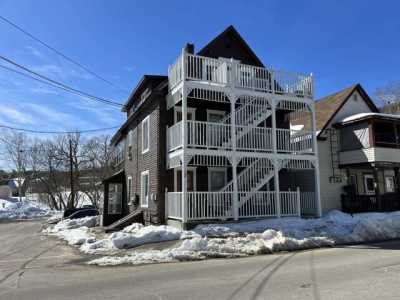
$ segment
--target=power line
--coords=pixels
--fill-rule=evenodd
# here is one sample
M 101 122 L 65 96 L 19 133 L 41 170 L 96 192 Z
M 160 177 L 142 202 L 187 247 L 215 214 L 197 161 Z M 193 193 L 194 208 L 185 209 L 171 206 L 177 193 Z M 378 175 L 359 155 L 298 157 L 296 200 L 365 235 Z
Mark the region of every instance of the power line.
M 20 64 L 16 63 L 16 62 L 1 55 L 0 54 L 0 59 L 21 69 L 27 72 L 45 80 L 53 84 L 53 86 L 56 85 L 60 87 L 65 90 L 71 91 L 75 93 L 79 93 L 80 95 L 90 99 L 93 100 L 99 101 L 103 103 L 121 107 L 125 106 L 124 105 L 113 100 L 111 100 L 95 96 L 77 89 L 71 87 L 58 81 L 52 79 L 46 76 L 40 74 Z
M 90 98 L 80 93 L 76 92 L 55 84 L 52 84 L 51 82 L 40 79 L 33 76 L 27 73 L 22 72 L 12 68 L 2 65 L 0 65 L 0 68 L 2 68 L 20 75 L 26 77 L 44 84 L 46 84 L 52 87 L 60 89 L 79 96 L 92 100 L 98 101 L 105 104 L 111 105 L 111 106 L 120 108 L 120 105 L 116 105 L 96 99 Z
M 20 131 L 32 133 L 45 134 L 72 134 L 79 133 L 79 134 L 96 132 L 105 131 L 118 128 L 121 126 L 117 126 L 102 128 L 90 129 L 86 130 L 66 131 L 46 131 L 34 130 L 22 128 L 14 127 L 0 124 L 0 128 L 3 128 L 16 131 Z
M 129 92 L 128 90 L 117 85 L 108 80 L 94 72 L 89 69 L 85 66 L 73 59 L 62 53 L 58 50 L 41 40 L 22 28 L 8 19 L 0 15 L 0 19 L 7 23 L 16 29 L 28 36 L 32 39 L 49 49 L 65 59 L 71 63 L 76 65 L 90 74 L 101 80 L 106 83 L 124 92 Z

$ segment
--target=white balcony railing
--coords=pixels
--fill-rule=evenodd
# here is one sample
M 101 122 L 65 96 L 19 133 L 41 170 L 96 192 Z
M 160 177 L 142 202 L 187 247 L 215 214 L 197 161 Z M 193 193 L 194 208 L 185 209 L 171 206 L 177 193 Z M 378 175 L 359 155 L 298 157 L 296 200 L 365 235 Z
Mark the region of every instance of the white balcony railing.
M 313 151 L 313 132 L 298 131 L 285 129 L 276 129 L 276 139 L 277 151 L 295 153 L 303 153 L 307 152 L 312 153 Z
M 249 65 L 243 64 L 223 58 L 217 59 L 190 54 L 185 53 L 184 58 L 185 69 L 183 69 L 183 62 L 182 55 L 178 57 L 175 63 L 169 67 L 168 73 L 169 79 L 169 86 L 171 90 L 183 80 L 189 80 L 198 81 L 210 84 L 226 85 L 233 86 L 237 88 L 257 90 L 263 92 L 281 94 L 289 94 L 301 97 L 313 98 L 313 80 L 312 76 L 293 72 L 281 71 Z
M 186 211 L 187 221 L 228 219 L 234 216 L 233 210 L 234 192 L 187 192 L 187 205 L 183 206 L 183 196 L 182 192 L 167 193 L 168 202 L 167 207 L 168 217 L 183 220 L 183 207 L 186 207 Z M 277 217 L 276 192 L 271 191 L 265 192 L 238 192 L 238 218 L 264 217 Z M 300 191 L 296 192 L 279 192 L 280 212 L 281 216 L 301 216 Z M 246 199 L 246 201 L 240 204 L 240 199 Z
M 187 145 L 192 148 L 207 149 L 232 149 L 232 135 L 231 126 L 226 124 L 198 121 L 192 121 L 187 121 L 188 131 Z M 272 151 L 272 129 L 263 127 L 236 126 L 236 149 L 239 151 Z M 276 144 L 278 152 L 295 153 L 313 153 L 313 137 L 311 132 L 289 130 L 287 129 L 276 129 Z M 168 128 L 168 150 L 171 151 L 182 147 L 182 121 Z

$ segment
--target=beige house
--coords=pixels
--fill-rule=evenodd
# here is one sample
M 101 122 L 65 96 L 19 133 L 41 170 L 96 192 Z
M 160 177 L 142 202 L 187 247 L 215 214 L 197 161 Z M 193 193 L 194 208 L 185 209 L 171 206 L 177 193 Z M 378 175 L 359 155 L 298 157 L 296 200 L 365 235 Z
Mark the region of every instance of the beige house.
M 378 109 L 362 87 L 358 84 L 319 100 L 316 104 L 316 116 L 320 174 L 321 202 L 323 214 L 333 209 L 342 209 L 349 212 L 364 211 L 392 210 L 399 209 L 397 198 L 400 161 L 400 117 L 396 115 L 379 113 Z

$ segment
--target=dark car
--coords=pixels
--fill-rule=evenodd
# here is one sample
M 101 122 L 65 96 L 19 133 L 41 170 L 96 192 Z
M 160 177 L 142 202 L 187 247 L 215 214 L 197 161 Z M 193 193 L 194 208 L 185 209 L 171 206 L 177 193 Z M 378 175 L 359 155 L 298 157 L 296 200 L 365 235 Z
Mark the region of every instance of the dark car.
M 90 209 L 81 209 L 73 213 L 66 218 L 69 219 L 75 219 L 82 218 L 90 216 L 95 216 L 99 215 L 99 211 L 96 209 L 88 208 Z
M 96 211 L 96 207 L 92 205 L 85 205 L 79 208 L 67 209 L 66 209 L 63 214 L 63 218 L 67 218 L 71 215 L 79 211 L 84 210 L 91 209 L 95 209 Z

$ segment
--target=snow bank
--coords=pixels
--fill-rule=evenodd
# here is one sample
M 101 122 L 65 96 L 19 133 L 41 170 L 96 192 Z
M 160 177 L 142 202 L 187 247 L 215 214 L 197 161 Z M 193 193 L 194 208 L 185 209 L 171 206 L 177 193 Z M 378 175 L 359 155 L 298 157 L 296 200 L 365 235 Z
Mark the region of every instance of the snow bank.
M 43 230 L 43 232 L 50 235 L 54 235 L 66 241 L 71 245 L 78 245 L 94 243 L 96 240 L 94 236 L 89 232 L 89 228 L 96 226 L 98 220 L 98 216 L 93 216 L 89 217 L 75 219 L 69 219 L 63 220 L 58 223 Z
M 294 218 L 268 219 L 237 223 L 200 225 L 177 247 L 169 249 L 142 252 L 136 251 L 124 256 L 107 256 L 90 261 L 90 264 L 103 265 L 134 264 L 142 264 L 205 259 L 211 257 L 234 257 L 270 253 L 278 251 L 286 251 L 331 246 L 338 244 L 353 243 L 400 238 L 400 212 L 386 213 L 365 213 L 352 216 L 338 211 L 333 211 L 320 219 L 306 219 Z M 133 231 L 143 232 L 144 227 Z M 152 232 L 153 227 L 147 229 Z M 186 235 L 182 232 L 181 237 Z
M 0 220 L 12 220 L 29 219 L 40 218 L 52 215 L 57 212 L 51 210 L 43 204 L 34 201 L 24 200 L 20 203 L 18 200 L 10 199 L 6 200 L 4 199 L 0 199 Z
M 138 223 L 134 223 L 121 231 L 115 232 L 106 237 L 105 239 L 99 240 L 89 245 L 84 245 L 80 248 L 83 252 L 93 254 L 98 254 L 119 249 L 129 249 L 146 244 L 185 239 L 200 236 L 192 231 L 183 231 L 173 227 L 163 225 L 161 226 L 144 226 Z

